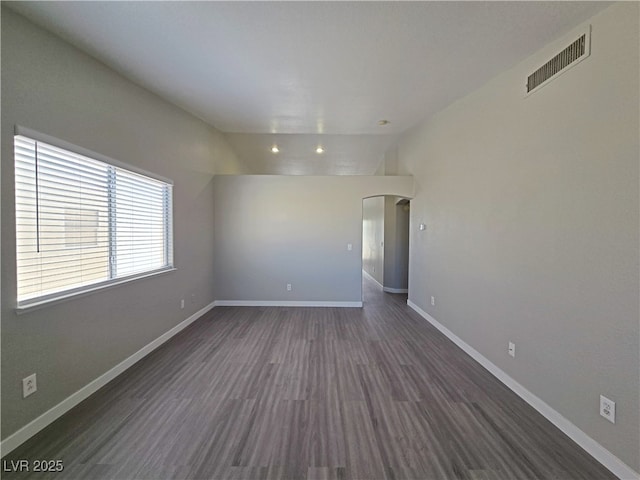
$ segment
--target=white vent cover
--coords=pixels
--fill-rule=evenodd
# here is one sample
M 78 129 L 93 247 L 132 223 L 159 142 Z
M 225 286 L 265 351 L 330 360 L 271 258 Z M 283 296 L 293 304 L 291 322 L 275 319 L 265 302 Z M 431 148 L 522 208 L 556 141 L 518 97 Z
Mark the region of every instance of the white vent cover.
M 590 55 L 590 33 L 591 29 L 589 25 L 579 37 L 578 35 L 577 39 L 555 56 L 527 77 L 526 92 L 526 96 L 542 87 L 567 70 L 586 58 Z

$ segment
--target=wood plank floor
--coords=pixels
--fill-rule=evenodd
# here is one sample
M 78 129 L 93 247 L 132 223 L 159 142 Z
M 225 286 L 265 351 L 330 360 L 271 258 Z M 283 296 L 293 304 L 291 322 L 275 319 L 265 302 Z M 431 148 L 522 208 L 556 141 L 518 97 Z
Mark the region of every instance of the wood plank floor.
M 222 307 L 216 308 L 2 460 L 62 459 L 65 471 L 53 474 L 3 473 L 5 479 L 49 478 L 66 479 L 464 479 L 610 479 L 615 477 L 420 317 L 406 306 L 406 295 L 385 294 L 374 284 L 365 280 L 365 308 L 296 308 Z

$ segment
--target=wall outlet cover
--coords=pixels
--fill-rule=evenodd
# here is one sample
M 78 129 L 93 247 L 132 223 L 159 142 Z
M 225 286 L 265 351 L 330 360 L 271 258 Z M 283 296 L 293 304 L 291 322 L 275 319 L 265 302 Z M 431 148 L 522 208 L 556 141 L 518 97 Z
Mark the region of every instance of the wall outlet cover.
M 615 423 L 615 402 L 604 396 L 600 394 L 600 415 L 607 419 L 612 423 Z
M 23 399 L 30 395 L 37 391 L 37 383 L 36 374 L 34 373 L 22 379 L 23 393 Z

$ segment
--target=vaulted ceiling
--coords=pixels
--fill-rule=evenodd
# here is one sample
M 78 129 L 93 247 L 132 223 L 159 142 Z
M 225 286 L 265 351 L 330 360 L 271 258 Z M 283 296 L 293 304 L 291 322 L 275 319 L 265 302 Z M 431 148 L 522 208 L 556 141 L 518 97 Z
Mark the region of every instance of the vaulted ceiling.
M 397 140 L 398 135 L 470 92 L 607 6 L 599 2 L 116 2 L 92 2 L 9 2 L 9 7 L 77 46 L 137 83 L 181 107 L 226 133 L 228 140 L 254 173 L 293 174 L 372 174 L 388 148 Z M 271 153 L 271 146 L 278 145 L 279 153 Z M 318 146 L 323 146 L 324 153 L 315 153 Z

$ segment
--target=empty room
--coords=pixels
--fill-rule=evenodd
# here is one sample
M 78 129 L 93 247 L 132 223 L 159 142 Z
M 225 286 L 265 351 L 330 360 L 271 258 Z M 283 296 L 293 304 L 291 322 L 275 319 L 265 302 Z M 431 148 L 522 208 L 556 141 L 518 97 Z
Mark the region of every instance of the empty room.
M 640 478 L 640 8 L 639 2 L 271 2 L 1 1 L 1 477 L 8 479 L 382 479 L 547 480 Z

